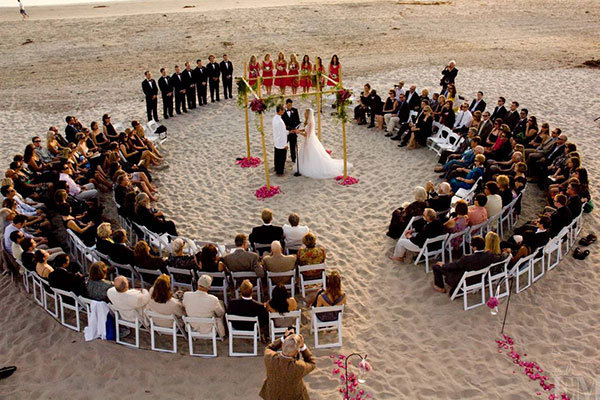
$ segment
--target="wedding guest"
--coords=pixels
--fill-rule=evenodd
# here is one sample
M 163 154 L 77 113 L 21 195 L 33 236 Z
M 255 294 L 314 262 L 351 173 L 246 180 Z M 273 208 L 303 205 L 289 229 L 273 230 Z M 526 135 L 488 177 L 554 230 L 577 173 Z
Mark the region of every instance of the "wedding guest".
M 485 193 L 487 200 L 485 207 L 487 212 L 488 218 L 494 217 L 501 212 L 502 208 L 502 199 L 499 194 L 499 190 L 498 185 L 492 181 L 485 184 Z
M 471 226 L 477 225 L 487 221 L 488 217 L 487 211 L 485 207 L 487 203 L 487 197 L 484 193 L 480 193 L 475 196 L 474 204 L 470 206 L 468 210 L 469 224 Z
M 309 56 L 305 54 L 302 60 L 300 74 L 301 75 L 300 82 L 300 86 L 302 87 L 303 93 L 308 93 L 312 84 L 312 78 L 311 74 L 313 67 L 311 62 Z
M 272 94 L 271 93 L 273 82 L 273 63 L 270 53 L 267 53 L 265 56 L 261 66 L 263 83 L 264 86 L 268 95 Z
M 167 264 L 164 258 L 162 257 L 151 254 L 149 245 L 146 241 L 140 240 L 135 244 L 134 249 L 134 265 L 139 268 L 153 270 L 159 270 L 164 274 L 168 273 L 167 268 Z
M 142 288 L 136 289 L 129 289 L 129 283 L 126 277 L 119 275 L 114 280 L 114 286 L 107 290 L 107 296 L 110 301 L 119 312 L 122 319 L 129 321 L 135 321 L 137 317 L 144 326 L 150 326 L 144 313 L 151 296 L 148 291 Z
M 198 105 L 202 106 L 207 104 L 208 74 L 206 67 L 202 65 L 202 60 L 197 58 L 196 62 L 197 66 L 194 70 L 194 77 L 196 85 L 198 100 Z
M 406 100 L 406 97 L 404 93 L 401 93 L 398 97 L 398 103 L 397 110 L 395 114 L 389 118 L 389 122 L 385 119 L 384 115 L 384 120 L 386 123 L 387 132 L 386 137 L 391 137 L 392 140 L 401 140 L 405 131 L 409 127 L 408 123 L 410 112 L 409 106 Z M 399 127 L 398 134 L 395 136 L 393 136 L 393 132 L 396 127 Z
M 491 116 L 491 121 L 495 121 L 497 118 L 504 119 L 507 113 L 505 106 L 506 99 L 503 97 L 499 97 L 497 104 Z
M 48 280 L 51 287 L 73 293 L 78 296 L 87 296 L 85 279 L 81 273 L 74 273 L 67 270 L 71 260 L 67 254 L 61 254 L 55 258 L 54 263 L 55 269 L 48 275 Z
M 26 270 L 31 271 L 35 271 L 36 267 L 35 255 L 36 247 L 36 243 L 32 238 L 24 237 L 21 241 L 20 245 L 22 250 L 21 257 L 21 261 Z
M 431 137 L 432 131 L 433 118 L 431 109 L 428 105 L 423 108 L 423 111 L 417 120 L 415 124 L 410 123 L 410 140 L 408 144 L 407 149 L 415 149 L 419 147 L 426 146 L 427 138 Z M 405 145 L 405 142 L 402 142 L 399 146 Z
M 254 271 L 258 277 L 264 277 L 264 270 L 259 264 L 259 257 L 257 253 L 248 251 L 248 241 L 246 235 L 242 234 L 238 234 L 235 238 L 234 242 L 236 247 L 234 251 L 224 257 L 223 261 L 227 271 L 233 272 L 244 271 Z
M 438 122 L 442 125 L 452 129 L 454 125 L 455 121 L 455 114 L 453 108 L 453 101 L 448 99 L 444 103 L 442 110 L 440 111 L 439 118 Z
M 92 200 L 97 202 L 98 196 L 98 192 L 95 188 L 94 183 L 88 183 L 83 185 L 79 185 L 73 180 L 72 176 L 74 172 L 69 163 L 64 163 L 60 170 L 59 180 L 64 181 L 67 183 L 69 194 L 79 200 L 84 201 Z
M 406 92 L 406 90 L 404 88 L 405 82 L 402 80 L 400 80 L 398 84 L 394 86 L 396 93 L 396 97 L 399 101 L 399 98 L 400 94 L 405 94 Z
M 478 91 L 475 99 L 472 100 L 471 104 L 468 109 L 472 114 L 476 111 L 484 112 L 486 108 L 486 103 L 483 99 L 484 95 L 482 91 Z
M 268 208 L 262 209 L 261 218 L 264 224 L 253 228 L 249 236 L 249 240 L 253 248 L 256 249 L 256 244 L 270 244 L 275 240 L 282 242 L 284 234 L 282 227 L 272 225 L 273 215 L 272 211 Z M 259 251 L 259 256 L 266 250 L 264 250 Z
M 427 207 L 433 209 L 438 212 L 449 210 L 452 196 L 451 187 L 448 182 L 441 182 L 436 189 L 431 181 L 428 181 L 425 188 L 427 192 L 428 196 L 427 203 Z
M 180 66 L 176 65 L 174 66 L 175 71 L 172 76 L 171 80 L 175 95 L 175 109 L 177 114 L 182 114 L 180 112 L 187 113 L 186 98 L 186 92 L 185 79 L 181 72 Z
M 502 207 L 505 207 L 511 203 L 513 199 L 512 191 L 510 185 L 510 179 L 505 175 L 500 175 L 496 177 L 496 182 L 498 186 L 500 196 L 502 200 Z
M 288 85 L 287 70 L 287 61 L 285 60 L 285 56 L 283 52 L 279 52 L 278 55 L 276 65 L 276 77 L 274 82 L 276 86 L 278 86 L 282 95 L 285 95 L 286 87 Z
M 394 239 L 398 239 L 408 224 L 412 217 L 423 215 L 422 214 L 427 205 L 426 201 L 427 199 L 427 193 L 424 187 L 418 186 L 414 188 L 414 200 L 411 204 L 407 202 L 393 212 L 391 221 L 386 235 Z
M 205 244 L 200 253 L 200 263 L 199 261 L 200 269 L 204 272 L 208 272 L 212 273 L 217 272 L 221 272 L 226 270 L 225 264 L 221 260 L 219 256 L 217 247 L 213 244 Z M 214 278 L 213 283 L 218 286 L 222 286 L 223 279 L 219 278 Z
M 155 281 L 149 292 L 150 296 L 150 299 L 147 306 L 147 310 L 164 315 L 171 315 L 178 319 L 185 315 L 185 310 L 183 305 L 180 300 L 173 297 L 171 290 L 171 280 L 169 275 L 161 274 Z M 152 318 L 155 325 L 162 327 L 172 327 L 172 320 L 160 318 Z
M 300 216 L 296 213 L 291 213 L 288 217 L 288 224 L 284 224 L 282 228 L 285 239 L 285 247 L 289 249 L 289 246 L 296 246 L 302 243 L 302 239 L 309 231 L 308 226 L 304 225 L 299 225 L 300 220 Z
M 295 299 L 289 295 L 288 291 L 283 284 L 279 283 L 274 286 L 270 296 L 270 300 L 264 303 L 267 312 L 272 313 L 284 314 L 289 312 L 298 310 L 298 305 Z M 273 320 L 275 327 L 281 327 L 292 326 L 295 320 L 294 318 L 279 318 Z
M 127 242 L 127 235 L 124 229 L 118 229 L 113 232 L 112 237 L 114 244 L 112 248 L 112 251 L 109 255 L 111 260 L 117 263 L 122 264 L 133 266 L 135 265 L 135 254 L 133 250 Z
M 76 139 L 76 135 L 79 131 L 76 126 L 76 118 L 72 116 L 66 116 L 65 120 L 67 124 L 65 128 L 65 136 L 66 140 L 70 143 L 74 143 Z
M 406 101 L 408 102 L 409 108 L 412 111 L 418 111 L 420 107 L 421 101 L 421 99 L 419 95 L 416 91 L 416 85 L 411 85 L 408 91 L 405 93 L 406 97 Z
M 114 286 L 112 282 L 106 279 L 107 273 L 107 268 L 103 261 L 93 263 L 90 267 L 88 280 L 86 285 L 87 297 L 92 300 L 108 302 L 107 291 Z
M 380 96 L 377 94 L 376 90 L 371 90 L 369 96 L 368 104 L 369 104 L 370 119 L 370 123 L 368 128 L 375 128 L 375 122 L 378 118 L 382 120 L 383 119 L 383 115 L 382 111 L 383 107 L 383 103 Z
M 158 85 L 161 92 L 163 107 L 163 117 L 166 119 L 173 116 L 173 86 L 171 81 L 171 77 L 167 73 L 165 68 L 162 66 L 160 70 L 161 76 L 158 81 Z
M 517 124 L 519 120 L 519 115 L 518 110 L 519 104 L 517 101 L 513 101 L 510 106 L 510 107 L 509 111 L 505 114 L 505 118 L 503 118 L 504 123 L 508 125 L 511 131 L 512 130 L 513 130 Z
M 339 272 L 334 270 L 328 273 L 326 280 L 326 286 L 325 290 L 321 290 L 316 299 L 316 307 L 323 307 L 343 305 L 347 303 L 346 295 L 341 287 L 341 277 Z M 316 316 L 322 322 L 337 320 L 339 316 L 337 312 L 330 312 L 326 313 L 321 313 Z
M 387 127 L 391 118 L 397 115 L 399 102 L 396 99 L 396 93 L 394 89 L 390 89 L 388 93 L 388 97 L 385 102 L 383 106 L 382 112 L 383 114 L 383 118 L 377 121 L 377 129 L 383 129 L 383 124 L 385 123 Z
M 255 55 L 251 55 L 249 63 L 248 66 L 248 83 L 252 88 L 256 85 L 258 78 L 260 75 L 260 66 Z
M 209 81 L 209 85 L 211 97 L 211 102 L 215 102 L 215 97 L 217 102 L 220 101 L 219 92 L 219 86 L 220 68 L 219 64 L 215 60 L 215 56 L 211 54 L 209 57 L 209 63 L 207 67 Z
M 458 69 L 456 67 L 456 63 L 454 60 L 450 60 L 448 64 L 442 72 L 442 78 L 440 84 L 442 87 L 442 92 L 446 91 L 448 84 L 454 84 L 456 77 L 458 73 Z
M 93 246 L 95 242 L 96 230 L 95 225 L 93 221 L 84 222 L 84 221 L 72 215 L 72 209 L 69 203 L 64 203 L 59 206 L 58 211 L 61 217 L 65 229 L 69 229 L 88 246 Z
M 292 76 L 288 79 L 288 84 L 291 88 L 292 94 L 296 94 L 299 86 L 300 80 L 299 76 L 300 72 L 300 65 L 298 61 L 295 53 L 290 53 L 290 61 L 288 65 L 288 75 Z
M 241 285 L 239 289 L 241 298 L 234 299 L 229 302 L 226 314 L 249 317 L 258 317 L 260 328 L 262 332 L 261 336 L 264 337 L 268 322 L 268 313 L 264 305 L 256 301 L 252 298 L 253 288 L 253 284 L 247 279 L 241 283 Z M 241 322 L 237 321 L 232 323 L 234 329 L 246 330 L 250 330 L 254 327 L 252 322 Z
M 328 80 L 327 85 L 328 86 L 334 86 L 338 83 L 340 82 L 341 70 L 341 65 L 338 57 L 335 53 L 330 60 L 329 69 L 329 75 L 328 75 L 331 80 Z
M 105 222 L 100 224 L 97 228 L 96 243 L 96 251 L 104 255 L 109 256 L 113 252 L 114 242 L 111 237 L 113 232 L 112 233 L 111 223 Z
M 136 221 L 147 228 L 151 231 L 158 234 L 167 233 L 173 236 L 179 236 L 177 230 L 173 221 L 167 220 L 161 212 L 150 208 L 149 205 L 149 197 L 144 193 L 139 193 L 136 197 L 135 213 Z
M 35 257 L 36 267 L 35 269 L 37 274 L 42 278 L 47 279 L 50 274 L 54 271 L 54 268 L 48 264 L 48 260 L 49 254 L 48 252 L 42 249 L 38 249 L 35 253 Z
M 468 203 L 464 200 L 458 200 L 455 205 L 453 214 L 455 216 L 451 218 L 444 224 L 444 228 L 447 233 L 452 233 L 461 232 L 465 230 L 469 226 L 468 207 Z M 451 247 L 456 248 L 462 244 L 462 237 L 456 237 L 451 242 Z
M 293 270 L 296 265 L 296 256 L 292 255 L 283 255 L 281 243 L 278 241 L 273 241 L 271 244 L 271 250 L 270 254 L 263 257 L 263 265 L 267 272 L 287 272 Z M 272 278 L 274 283 L 279 283 L 288 284 L 291 278 L 279 277 Z
M 215 296 L 208 293 L 213 280 L 211 276 L 204 274 L 198 278 L 197 291 L 189 291 L 184 293 L 183 298 L 183 305 L 185 309 L 185 313 L 190 317 L 203 318 L 208 318 L 215 317 L 217 333 L 220 338 L 224 338 L 226 333 L 223 318 L 225 314 L 225 310 L 221 301 Z M 199 333 L 210 333 L 211 329 L 210 325 L 199 323 L 191 323 L 192 328 Z
M 460 107 L 460 110 L 457 116 L 453 127 L 453 131 L 459 133 L 463 134 L 467 132 L 471 125 L 473 116 L 472 115 L 468 108 L 469 108 L 468 103 L 464 102 Z
M 224 98 L 232 98 L 232 93 L 233 71 L 233 67 L 232 63 L 228 58 L 228 54 L 223 54 L 223 59 L 220 64 L 221 79 L 222 79 Z
M 369 103 L 371 88 L 370 84 L 366 83 L 364 86 L 364 90 L 361 93 L 359 103 L 354 109 L 354 118 L 358 125 L 362 125 L 366 124 L 366 114 L 369 109 Z
M 158 122 L 157 104 L 158 88 L 156 82 L 152 77 L 150 71 L 145 71 L 144 75 L 146 79 L 142 80 L 142 88 L 145 95 L 146 101 L 146 105 L 147 115 L 148 121 L 154 120 Z
M 450 183 L 453 192 L 456 193 L 460 188 L 467 189 L 471 189 L 471 188 L 483 174 L 484 170 L 485 156 L 479 153 L 475 158 L 474 167 L 469 171 L 465 177 L 461 177 L 459 176 L 451 179 L 449 183 Z
M 185 243 L 182 238 L 177 238 L 171 242 L 171 254 L 166 262 L 168 266 L 180 269 L 191 270 L 195 271 L 199 270 L 199 266 L 196 257 L 193 255 L 184 254 Z
M 418 232 L 410 230 L 405 233 L 405 237 L 400 238 L 397 243 L 393 255 L 389 257 L 395 261 L 403 262 L 407 251 L 419 252 L 426 240 L 432 238 L 439 236 L 443 233 L 443 228 L 441 222 L 438 220 L 436 211 L 430 208 L 426 208 L 423 213 L 423 217 L 426 223 L 422 229 Z
M 322 247 L 317 245 L 317 236 L 313 233 L 309 232 L 302 238 L 303 246 L 298 250 L 297 257 L 297 261 L 300 266 L 321 264 L 325 262 L 326 258 L 326 250 Z M 309 271 L 302 274 L 306 277 L 311 277 L 320 276 L 321 271 Z

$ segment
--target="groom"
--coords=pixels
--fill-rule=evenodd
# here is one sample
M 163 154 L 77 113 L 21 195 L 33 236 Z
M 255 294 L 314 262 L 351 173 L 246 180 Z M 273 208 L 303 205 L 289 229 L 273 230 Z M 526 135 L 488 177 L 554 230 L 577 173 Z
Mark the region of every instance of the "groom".
M 278 176 L 284 176 L 284 170 L 287 153 L 287 148 L 288 132 L 282 117 L 284 113 L 284 109 L 282 105 L 276 105 L 276 114 L 273 118 L 272 123 L 274 150 L 274 157 L 275 171 Z
M 297 130 L 300 125 L 300 120 L 299 115 L 297 109 L 293 107 L 293 103 L 292 99 L 288 98 L 285 103 L 285 111 L 282 118 L 286 126 L 288 132 L 287 139 L 289 143 L 291 160 L 295 163 L 296 161 Z

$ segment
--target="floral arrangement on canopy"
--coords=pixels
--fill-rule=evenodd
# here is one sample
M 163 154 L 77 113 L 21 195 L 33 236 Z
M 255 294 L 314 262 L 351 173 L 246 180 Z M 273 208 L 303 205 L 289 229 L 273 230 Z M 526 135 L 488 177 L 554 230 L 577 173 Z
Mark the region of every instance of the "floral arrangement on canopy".
M 347 107 L 352 103 L 351 99 L 350 99 L 352 95 L 351 91 L 344 88 L 338 84 L 336 87 L 336 102 L 333 104 L 336 109 L 335 117 L 339 120 L 347 123 L 349 120 L 347 112 Z

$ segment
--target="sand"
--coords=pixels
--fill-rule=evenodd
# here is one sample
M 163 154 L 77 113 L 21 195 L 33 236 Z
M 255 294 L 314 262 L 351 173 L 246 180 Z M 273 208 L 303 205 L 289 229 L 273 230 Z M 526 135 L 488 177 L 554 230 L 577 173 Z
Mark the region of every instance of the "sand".
M 109 111 L 115 121 L 125 122 L 146 114 L 139 86 L 143 70 L 175 65 L 207 54 L 228 52 L 238 72 L 247 55 L 291 49 L 301 54 L 341 55 L 347 86 L 358 88 L 367 81 L 382 94 L 399 79 L 436 91 L 440 71 L 449 58 L 458 60 L 458 91 L 469 99 L 481 88 L 489 105 L 500 95 L 517 100 L 541 120 L 562 128 L 579 146 L 590 175 L 596 177 L 600 165 L 595 156 L 600 78 L 597 71 L 576 67 L 599 53 L 597 24 L 600 7 L 592 1 L 516 1 L 455 1 L 448 5 L 400 5 L 393 2 L 341 2 L 324 6 L 315 1 L 292 1 L 281 7 L 262 8 L 269 3 L 242 0 L 209 4 L 205 2 L 118 2 L 98 10 L 89 5 L 29 8 L 32 19 L 23 24 L 13 10 L 0 9 L 3 30 L 0 95 L 3 168 L 34 134 L 43 134 L 49 125 L 63 126 L 64 115 L 72 113 L 87 124 Z M 161 195 L 158 207 L 176 221 L 182 234 L 199 239 L 231 243 L 236 233 L 248 233 L 259 221 L 260 210 L 267 205 L 274 211 L 276 224 L 283 224 L 291 211 L 297 212 L 328 251 L 328 265 L 341 271 L 349 302 L 344 318 L 343 349 L 317 350 L 317 369 L 306 379 L 312 399 L 340 399 L 329 356 L 357 351 L 368 354 L 375 370 L 362 387 L 379 399 L 497 399 L 522 399 L 536 396 L 539 386 L 517 371 L 507 358 L 497 353 L 494 340 L 500 337 L 501 317 L 492 317 L 485 306 L 465 313 L 461 304 L 433 291 L 423 266 L 393 263 L 387 257 L 395 242 L 384 236 L 392 209 L 411 198 L 412 187 L 435 177 L 432 151 L 399 149 L 381 133 L 354 125 L 348 127 L 349 160 L 355 165 L 350 174 L 360 179 L 360 184 L 344 188 L 331 180 L 318 181 L 292 175 L 289 163 L 286 177 L 271 179 L 284 193 L 261 203 L 252 192 L 264 184 L 264 169 L 240 169 L 234 159 L 245 154 L 243 114 L 233 100 L 216 103 L 165 122 L 170 134 L 165 146 L 171 168 L 155 174 Z M 152 398 L 256 399 L 265 373 L 261 358 L 228 358 L 226 342 L 219 345 L 219 358 L 207 360 L 189 357 L 183 340 L 176 355 L 149 351 L 148 336 L 142 333 L 143 351 L 100 341 L 85 343 L 82 334 L 66 329 L 33 303 L 32 299 L 4 278 L 1 282 L 0 344 L 1 364 L 17 364 L 20 370 L 1 385 L 0 398 L 15 399 L 101 399 L 121 397 Z M 600 365 L 596 327 L 600 300 L 596 297 L 598 252 L 595 245 L 587 261 L 576 261 L 570 256 L 527 291 L 512 298 L 506 331 L 516 339 L 518 347 L 555 377 L 566 374 L 581 377 L 588 389 L 569 384 L 569 393 L 581 396 L 592 392 Z M 324 111 L 323 142 L 336 158 L 342 155 L 340 126 Z M 533 215 L 539 208 L 539 191 L 530 190 L 525 199 L 525 215 Z M 252 155 L 260 156 L 260 139 L 251 121 Z M 599 230 L 598 219 L 594 214 L 585 217 L 584 232 Z M 310 347 L 313 343 L 305 311 L 302 330 Z M 267 154 L 272 165 L 272 140 L 267 122 Z M 299 100 L 299 110 L 313 105 Z M 182 3 L 196 5 L 194 9 L 182 9 Z

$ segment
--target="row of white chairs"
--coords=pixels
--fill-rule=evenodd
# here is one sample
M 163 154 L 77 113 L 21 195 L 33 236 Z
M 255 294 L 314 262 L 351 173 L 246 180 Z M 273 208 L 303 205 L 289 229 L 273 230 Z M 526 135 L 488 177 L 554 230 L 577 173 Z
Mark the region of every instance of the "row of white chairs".
M 451 129 L 437 122 L 433 122 L 432 128 L 435 133 L 427 140 L 429 149 L 435 152 L 439 156 L 445 150 L 453 152 L 456 151 L 465 138 L 455 132 Z

